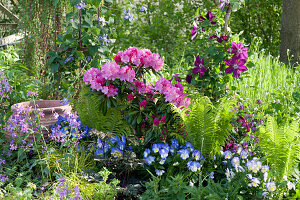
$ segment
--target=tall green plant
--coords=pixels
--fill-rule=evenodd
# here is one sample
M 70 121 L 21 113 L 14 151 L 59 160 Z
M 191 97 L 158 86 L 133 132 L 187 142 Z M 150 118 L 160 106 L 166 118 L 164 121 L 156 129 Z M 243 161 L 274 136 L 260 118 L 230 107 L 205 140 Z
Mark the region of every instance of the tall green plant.
M 195 101 L 188 116 L 184 114 L 182 116 L 184 122 L 188 133 L 188 140 L 192 142 L 197 149 L 198 149 L 206 156 L 212 155 L 219 152 L 221 150 L 221 146 L 224 145 L 227 139 L 230 134 L 229 130 L 231 125 L 230 126 L 230 121 L 233 116 L 234 112 L 234 107 L 233 109 L 234 100 L 222 99 L 215 107 L 207 97 L 203 97 Z
M 284 175 L 291 176 L 297 166 L 300 162 L 300 157 L 299 153 L 300 151 L 299 128 L 299 123 L 296 121 L 292 121 L 291 123 L 287 121 L 282 125 L 278 125 L 274 117 L 268 116 L 266 126 L 261 127 L 260 132 L 260 143 L 259 143 L 263 153 L 265 154 L 265 158 L 268 163 L 268 165 L 278 172 L 281 179 Z

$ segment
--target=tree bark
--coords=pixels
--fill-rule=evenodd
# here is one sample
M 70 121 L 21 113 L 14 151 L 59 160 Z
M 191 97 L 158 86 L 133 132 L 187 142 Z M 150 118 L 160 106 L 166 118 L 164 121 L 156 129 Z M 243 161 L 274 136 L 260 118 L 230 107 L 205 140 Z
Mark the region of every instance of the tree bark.
M 281 23 L 281 33 L 280 38 L 281 36 L 280 56 L 280 60 L 285 63 L 289 63 L 289 60 L 291 65 L 300 64 L 300 0 L 283 0 L 282 14 Z M 289 56 L 287 53 L 288 49 L 289 51 Z

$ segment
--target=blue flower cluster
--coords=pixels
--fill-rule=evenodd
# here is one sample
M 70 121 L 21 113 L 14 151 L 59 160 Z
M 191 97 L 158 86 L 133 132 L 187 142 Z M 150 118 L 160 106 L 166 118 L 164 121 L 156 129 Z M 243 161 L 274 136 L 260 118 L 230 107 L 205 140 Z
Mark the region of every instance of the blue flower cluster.
M 178 140 L 174 139 L 171 139 L 171 145 L 167 144 L 168 143 L 153 144 L 151 149 L 148 148 L 144 150 L 143 156 L 147 164 L 150 165 L 154 164 L 157 160 L 157 164 L 158 163 L 160 168 L 165 164 L 167 160 L 172 161 L 176 156 L 181 158 L 181 160 L 186 161 L 187 168 L 191 171 L 194 172 L 200 171 L 201 167 L 201 165 L 200 161 L 205 159 L 206 158 L 201 155 L 201 152 L 196 149 L 194 149 L 193 145 L 189 142 L 187 142 L 184 146 L 180 146 Z M 156 169 L 155 171 L 158 176 L 160 176 L 166 171 L 162 170 Z
M 90 135 L 89 133 L 92 128 L 87 126 L 84 127 L 81 122 L 79 117 L 75 114 L 65 114 L 65 116 L 64 117 L 59 115 L 58 120 L 54 125 L 50 125 L 50 127 L 51 131 L 49 135 L 52 140 L 56 142 L 60 142 L 63 143 L 67 141 L 69 139 L 74 138 L 79 139 L 79 140 L 84 138 L 85 137 L 89 137 Z
M 126 145 L 126 140 L 125 136 L 122 136 L 121 139 L 117 136 L 113 137 L 112 137 L 108 140 L 104 142 L 99 138 L 97 139 L 97 143 L 96 147 L 95 154 L 96 155 L 104 156 L 104 154 L 109 154 L 115 158 L 118 158 L 123 156 Z

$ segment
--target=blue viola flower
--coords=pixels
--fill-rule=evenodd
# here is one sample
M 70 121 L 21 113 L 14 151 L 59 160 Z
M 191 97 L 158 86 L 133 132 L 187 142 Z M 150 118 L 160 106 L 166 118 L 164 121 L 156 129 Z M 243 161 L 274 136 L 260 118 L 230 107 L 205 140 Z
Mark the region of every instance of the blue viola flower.
M 88 63 L 91 59 L 91 56 L 87 56 L 86 59 Z
M 101 149 L 96 149 L 95 154 L 96 155 L 100 155 L 104 154 L 104 151 Z
M 201 166 L 199 162 L 193 161 L 189 161 L 187 164 L 189 170 L 193 172 L 195 172 L 199 170 L 200 170 Z
M 100 35 L 99 40 L 103 41 L 102 42 L 102 45 L 106 45 L 111 42 L 111 40 L 107 38 L 108 34 L 103 34 L 102 38 Z
M 146 148 L 143 154 L 143 157 L 146 158 L 148 157 L 151 152 L 151 150 L 147 148 Z
M 167 158 L 162 158 L 159 162 L 160 165 L 163 165 L 165 163 L 166 159 Z
M 68 105 L 72 99 L 68 99 L 68 97 L 64 97 L 62 101 L 59 102 L 63 105 Z
M 179 147 L 179 143 L 177 139 L 171 139 L 171 143 L 173 147 L 177 149 Z
M 141 12 L 148 11 L 146 10 L 148 9 L 143 6 L 142 5 L 140 10 Z
M 197 161 L 201 159 L 201 152 L 195 149 L 192 154 L 192 155 L 195 159 Z
M 162 143 L 158 145 L 160 146 L 160 148 L 166 149 L 168 152 L 170 149 L 170 148 L 168 144 L 166 143 Z
M 84 9 L 85 5 L 85 3 L 81 1 L 81 2 L 75 5 L 76 8 L 80 10 L 83 9 Z
M 168 155 L 169 151 L 167 149 L 163 148 L 162 149 L 161 148 L 159 152 L 161 156 L 161 158 L 166 158 Z
M 64 62 L 64 64 L 68 63 L 69 62 L 74 61 L 74 59 L 73 54 L 72 54 L 68 56 Z
M 122 142 L 126 143 L 126 139 L 124 135 L 122 135 L 121 140 Z
M 185 149 L 180 149 L 182 150 L 177 151 L 180 155 L 180 156 L 183 160 L 187 160 L 185 159 L 189 158 L 189 150 Z
M 98 138 L 97 141 L 97 147 L 99 148 L 103 148 L 103 144 L 101 138 Z
M 114 158 L 121 157 L 123 155 L 123 151 L 118 148 L 115 148 L 115 147 L 111 149 L 111 153 Z
M 151 156 L 149 156 L 145 159 L 148 165 L 150 165 L 155 161 L 155 157 Z
M 155 171 L 157 175 L 157 176 L 161 176 L 166 172 L 164 170 L 155 169 Z
M 104 143 L 103 150 L 104 148 L 104 153 L 107 153 L 110 148 L 110 145 L 108 141 L 105 141 Z
M 131 12 L 129 8 L 127 13 L 126 9 L 123 10 L 123 11 L 125 15 L 124 18 L 125 19 L 127 19 L 131 22 L 133 18 L 133 14 Z
M 123 141 L 118 141 L 119 148 L 122 150 L 126 149 L 125 148 L 126 143 L 122 142 Z
M 209 178 L 212 179 L 214 179 L 214 174 L 213 170 L 210 174 Z
M 194 149 L 194 147 L 190 142 L 186 142 L 185 147 L 190 150 L 191 153 Z
M 228 150 L 226 150 L 223 155 L 224 155 L 224 158 L 227 159 L 231 159 L 232 157 L 232 152 Z
M 119 137 L 115 136 L 116 137 L 111 137 L 110 140 L 111 143 L 113 144 L 118 142 L 119 141 Z
M 152 151 L 155 153 L 159 152 L 160 146 L 157 144 L 153 144 L 152 147 Z

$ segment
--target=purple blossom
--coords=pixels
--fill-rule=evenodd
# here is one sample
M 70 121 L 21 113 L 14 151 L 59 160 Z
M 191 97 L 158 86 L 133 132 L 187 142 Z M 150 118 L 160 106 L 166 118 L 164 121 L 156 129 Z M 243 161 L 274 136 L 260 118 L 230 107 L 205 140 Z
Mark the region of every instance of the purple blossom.
M 100 17 L 99 16 L 98 21 L 102 23 L 101 25 L 102 27 L 106 25 L 107 22 L 108 24 L 108 22 L 107 20 L 106 22 L 104 17 Z
M 259 99 L 255 102 L 259 105 L 263 104 L 262 103 L 260 99 Z
M 214 24 L 213 25 L 217 23 L 214 21 L 213 22 L 213 18 L 216 16 L 212 16 L 214 15 L 209 11 L 208 11 L 205 17 L 201 16 L 199 16 L 199 20 L 198 21 L 202 22 L 206 20 L 208 20 L 212 23 L 210 24 Z
M 64 97 L 62 101 L 59 102 L 63 105 L 68 105 L 72 99 L 68 99 L 67 97 Z
M 123 10 L 123 11 L 125 15 L 124 18 L 125 19 L 127 19 L 131 22 L 133 18 L 132 12 L 131 12 L 129 8 L 127 13 L 126 9 Z
M 194 62 L 195 68 L 193 70 L 193 74 L 199 73 L 199 77 L 200 79 L 207 70 L 204 66 L 204 61 L 202 57 L 200 61 L 200 59 L 199 54 L 196 58 L 195 64 Z
M 38 93 L 38 91 L 28 91 L 27 96 L 27 97 L 32 96 L 36 96 Z
M 219 8 L 223 10 L 225 6 L 229 6 L 229 1 L 227 0 L 220 0 Z
M 106 45 L 111 42 L 111 40 L 107 38 L 107 35 L 109 34 L 103 34 L 102 38 L 100 35 L 99 40 L 103 41 L 102 42 L 102 45 Z
M 85 5 L 85 3 L 81 1 L 81 2 L 75 5 L 76 8 L 80 10 L 83 9 L 84 9 Z
M 238 79 L 240 76 L 240 71 L 246 71 L 248 70 L 246 66 L 245 67 L 246 60 L 238 60 L 233 58 L 232 60 L 226 59 L 225 62 L 226 65 L 229 66 L 229 67 L 225 69 L 225 73 L 232 73 L 233 71 L 233 76 Z
M 140 11 L 142 12 L 147 11 L 147 8 L 143 6 L 142 5 Z
M 198 33 L 197 26 L 196 22 L 193 22 L 193 28 L 191 32 L 191 36 L 192 34 L 191 39 L 192 40 L 196 39 Z
M 237 59 L 243 60 L 247 60 L 248 54 L 247 55 L 248 47 L 244 47 L 242 43 L 236 44 L 237 43 L 233 41 L 230 48 L 228 48 L 227 52 L 232 53 L 230 54 L 234 54 L 233 59 L 234 60 L 239 60 Z
M 213 38 L 217 38 L 217 41 L 220 43 L 224 42 L 222 41 L 227 41 L 228 38 L 229 37 L 222 34 L 220 35 L 212 35 L 211 34 L 210 39 Z
M 190 75 L 189 73 L 186 77 L 186 81 L 187 83 L 191 83 L 192 77 L 191 73 Z
M 74 59 L 73 54 L 72 54 L 68 56 L 64 62 L 64 64 L 68 63 L 69 62 L 74 61 Z

